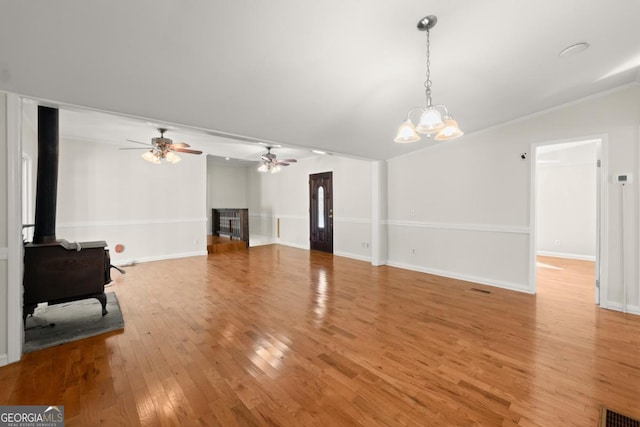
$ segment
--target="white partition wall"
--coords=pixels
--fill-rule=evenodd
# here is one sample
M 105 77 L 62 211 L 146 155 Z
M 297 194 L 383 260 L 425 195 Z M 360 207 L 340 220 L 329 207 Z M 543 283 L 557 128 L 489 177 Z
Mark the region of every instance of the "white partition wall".
M 7 98 L 6 94 L 0 92 L 0 213 L 0 316 L 0 366 L 8 364 L 8 343 L 7 339 L 8 327 L 8 307 L 7 303 L 8 287 L 8 250 L 7 227 L 8 210 L 7 195 Z
M 560 140 L 570 140 L 604 134 L 609 141 L 608 168 L 611 174 L 637 170 L 638 128 L 640 121 L 640 86 L 635 84 L 563 106 L 404 156 L 388 161 L 389 264 L 530 292 L 535 289 L 528 276 L 530 253 L 530 222 L 529 213 L 531 156 L 521 160 L 521 153 L 530 153 L 532 144 Z M 621 268 L 620 202 L 621 190 L 609 177 L 607 212 L 609 234 L 608 249 L 609 267 L 607 280 L 609 284 L 608 301 L 605 306 L 615 307 L 622 301 Z M 625 212 L 627 223 L 626 234 L 633 241 L 628 244 L 626 253 L 627 297 L 630 306 L 638 307 L 639 303 L 638 284 L 638 265 L 630 261 L 638 259 L 638 191 L 628 191 Z
M 372 264 L 376 266 L 387 264 L 387 248 L 388 244 L 387 237 L 387 185 L 386 164 L 385 160 L 372 163 L 372 182 L 371 186 L 372 196 L 372 230 L 371 259 Z
M 60 148 L 56 232 L 57 237 L 73 241 L 105 240 L 111 249 L 112 263 L 120 264 L 198 255 L 206 255 L 206 156 L 184 155 L 182 161 L 176 164 L 162 163 L 158 165 L 144 161 L 140 156 L 140 152 L 134 150 L 120 151 L 116 145 L 61 138 Z M 112 250 L 116 244 L 122 244 L 125 249 L 121 254 Z
M 21 230 L 20 206 L 21 168 L 20 137 L 20 99 L 17 95 L 0 93 L 0 213 L 0 271 L 0 366 L 18 361 L 22 352 L 23 331 L 22 314 L 22 268 L 23 248 Z
M 263 235 L 281 244 L 307 249 L 309 248 L 309 197 L 308 180 L 310 174 L 333 171 L 334 243 L 334 254 L 370 261 L 371 257 L 371 228 L 372 200 L 371 162 L 338 156 L 317 156 L 301 160 L 276 174 L 258 173 L 254 167 L 247 168 L 247 189 L 250 217 L 250 229 L 252 233 Z

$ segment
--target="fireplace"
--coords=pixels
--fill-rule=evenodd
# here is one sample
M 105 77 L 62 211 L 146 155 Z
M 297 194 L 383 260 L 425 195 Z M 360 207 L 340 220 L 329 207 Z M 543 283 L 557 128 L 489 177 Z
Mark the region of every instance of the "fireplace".
M 57 239 L 55 233 L 59 143 L 58 120 L 58 110 L 54 108 L 38 106 L 38 157 L 35 225 L 33 241 L 24 245 L 24 281 L 23 320 L 34 311 L 39 303 L 55 304 L 83 299 L 96 298 L 101 303 L 103 316 L 107 314 L 104 285 L 110 283 L 110 258 L 106 242 L 102 241 L 86 242 L 69 242 L 63 239 Z

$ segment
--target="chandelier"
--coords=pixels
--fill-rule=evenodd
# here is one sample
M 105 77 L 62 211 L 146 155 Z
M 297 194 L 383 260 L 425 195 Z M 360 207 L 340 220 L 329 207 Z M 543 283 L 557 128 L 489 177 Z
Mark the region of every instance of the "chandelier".
M 450 140 L 461 136 L 464 134 L 459 128 L 457 123 L 444 105 L 433 105 L 431 95 L 430 64 L 430 29 L 436 25 L 437 21 L 437 17 L 432 14 L 421 19 L 418 23 L 417 28 L 421 31 L 425 31 L 427 36 L 426 47 L 426 79 L 424 83 L 426 99 L 426 107 L 414 107 L 408 112 L 406 121 L 401 124 L 394 140 L 397 143 L 411 143 L 420 140 L 419 134 L 422 134 L 429 138 L 434 135 L 434 139 L 439 141 Z M 420 117 L 417 128 L 410 117 L 414 112 L 420 112 Z

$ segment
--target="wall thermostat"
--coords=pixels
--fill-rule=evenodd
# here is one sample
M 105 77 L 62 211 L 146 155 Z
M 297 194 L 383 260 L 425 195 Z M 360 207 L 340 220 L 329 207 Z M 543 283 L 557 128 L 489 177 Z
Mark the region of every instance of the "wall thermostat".
M 615 175 L 615 182 L 621 184 L 627 184 L 632 182 L 632 175 L 630 174 L 619 174 Z

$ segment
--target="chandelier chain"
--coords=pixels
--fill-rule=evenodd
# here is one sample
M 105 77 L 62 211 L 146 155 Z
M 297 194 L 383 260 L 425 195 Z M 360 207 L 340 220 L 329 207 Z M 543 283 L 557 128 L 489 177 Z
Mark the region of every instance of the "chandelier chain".
M 425 90 L 427 101 L 427 105 L 431 105 L 431 85 L 432 83 L 430 79 L 430 32 L 428 29 L 426 32 L 427 39 L 426 42 L 426 79 L 424 83 Z

